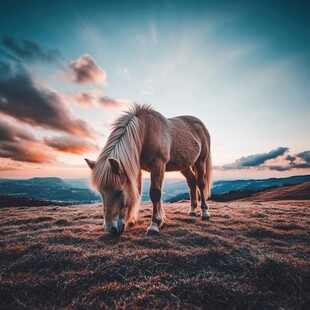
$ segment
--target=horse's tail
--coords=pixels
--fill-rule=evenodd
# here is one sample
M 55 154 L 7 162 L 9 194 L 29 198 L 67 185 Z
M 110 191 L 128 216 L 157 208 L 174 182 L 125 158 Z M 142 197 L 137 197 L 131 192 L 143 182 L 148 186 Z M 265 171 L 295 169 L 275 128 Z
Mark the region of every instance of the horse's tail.
M 211 194 L 211 188 L 212 182 L 211 178 L 212 174 L 212 162 L 211 155 L 210 146 L 209 144 L 208 153 L 208 154 L 206 158 L 205 165 L 204 182 L 205 184 L 204 193 L 206 201 L 210 196 Z M 192 170 L 197 180 L 198 177 L 198 173 L 197 170 L 195 166 L 192 166 Z M 198 200 L 201 200 L 200 193 L 200 192 L 197 186 L 197 194 Z
M 204 192 L 206 200 L 207 199 L 210 197 L 211 193 L 211 188 L 212 182 L 211 178 L 212 174 L 212 163 L 211 154 L 210 145 L 209 143 L 208 153 L 205 164 L 206 165 L 205 170 L 204 180 L 205 182 L 205 187 Z

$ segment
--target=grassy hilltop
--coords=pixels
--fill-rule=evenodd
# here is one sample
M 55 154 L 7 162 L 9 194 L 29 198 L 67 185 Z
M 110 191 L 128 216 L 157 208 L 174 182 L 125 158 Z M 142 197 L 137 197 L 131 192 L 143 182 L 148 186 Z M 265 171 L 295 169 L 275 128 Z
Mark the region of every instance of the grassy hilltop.
M 211 202 L 212 222 L 205 223 L 198 218 L 187 217 L 188 201 L 165 205 L 167 220 L 166 225 L 162 228 L 160 236 L 146 238 L 145 231 L 150 221 L 151 207 L 149 203 L 142 204 L 139 223 L 119 239 L 112 239 L 102 228 L 102 211 L 100 205 L 73 206 L 19 207 L 2 209 L 0 223 L 0 297 L 2 309 L 68 309 L 121 308 L 143 308 L 219 309 L 249 308 L 254 309 L 309 309 L 310 300 L 309 229 L 310 201 L 252 202 L 236 202 L 226 203 Z

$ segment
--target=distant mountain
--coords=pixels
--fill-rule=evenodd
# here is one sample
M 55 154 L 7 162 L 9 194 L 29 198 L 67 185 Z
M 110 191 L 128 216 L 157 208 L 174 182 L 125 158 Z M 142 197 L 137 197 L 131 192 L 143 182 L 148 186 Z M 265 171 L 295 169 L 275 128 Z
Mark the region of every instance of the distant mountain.
M 303 176 L 295 176 L 284 178 L 279 178 L 259 179 L 239 180 L 225 181 L 227 180 L 221 181 L 217 181 L 213 182 L 212 190 L 212 194 L 221 194 L 236 190 L 240 191 L 243 190 L 253 190 L 257 191 L 265 189 L 272 187 L 280 187 L 286 185 L 291 185 L 298 184 L 310 181 L 310 175 L 305 175 Z
M 79 178 L 77 179 L 63 179 L 64 182 L 71 187 L 80 188 L 88 188 L 90 187 L 89 180 L 86 178 Z
M 162 196 L 164 201 L 166 201 L 180 194 L 184 193 L 188 193 L 189 191 L 188 187 L 185 181 L 185 179 L 167 179 L 164 181 L 163 192 Z M 143 181 L 143 194 L 142 201 L 150 201 L 149 194 L 150 181 L 151 180 L 147 179 Z
M 45 178 L 35 178 L 23 180 L 0 179 L 0 194 L 5 195 L 11 195 L 17 197 L 31 198 L 40 200 L 44 200 L 60 204 L 66 203 L 75 204 L 91 203 L 100 201 L 100 196 L 88 188 L 87 180 L 78 179 L 74 180 L 64 180 L 60 178 L 52 177 Z
M 10 195 L 16 197 L 30 198 L 40 200 L 44 200 L 58 204 L 87 204 L 101 201 L 101 196 L 89 188 L 89 180 L 85 178 L 75 179 L 63 179 L 55 177 L 46 177 L 44 178 L 34 178 L 22 180 L 12 179 L 0 179 L 0 195 Z M 187 186 L 184 179 L 166 179 L 164 185 L 163 196 L 167 198 L 175 196 L 187 190 Z M 144 201 L 149 201 L 149 195 L 150 179 L 143 179 L 143 190 L 141 200 Z
M 90 189 L 88 179 L 84 178 L 76 179 L 63 179 L 55 177 L 47 177 L 43 178 L 34 178 L 22 180 L 10 179 L 0 179 L 0 195 L 8 195 L 16 197 L 30 198 L 42 201 L 48 201 L 57 204 L 84 204 L 95 203 L 101 201 L 101 196 Z M 212 192 L 212 196 L 221 195 L 226 195 L 225 198 L 233 197 L 236 199 L 247 197 L 256 192 L 273 187 L 280 187 L 286 185 L 291 185 L 298 184 L 310 181 L 310 175 L 304 176 L 297 176 L 286 178 L 275 178 L 259 180 L 248 180 L 216 181 L 213 183 Z M 166 202 L 173 202 L 184 199 L 189 199 L 189 191 L 184 179 L 166 179 L 164 183 L 163 194 L 163 200 Z M 142 201 L 149 201 L 149 195 L 150 179 L 143 179 Z
M 254 194 L 268 189 L 291 185 L 299 184 L 310 181 L 310 175 L 306 175 L 304 176 L 296 176 L 284 178 L 255 179 L 243 180 L 226 180 L 214 181 L 211 190 L 212 194 L 211 199 L 217 201 L 227 201 L 249 197 Z M 166 202 L 176 202 L 185 199 L 189 199 L 189 192 L 187 188 L 182 192 L 180 192 L 176 195 L 165 199 Z

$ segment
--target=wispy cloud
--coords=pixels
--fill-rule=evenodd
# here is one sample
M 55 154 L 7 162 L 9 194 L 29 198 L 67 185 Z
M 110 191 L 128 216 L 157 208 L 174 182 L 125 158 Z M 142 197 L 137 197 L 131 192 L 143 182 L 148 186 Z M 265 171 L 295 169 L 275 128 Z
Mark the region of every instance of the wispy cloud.
M 154 81 L 150 79 L 145 79 L 147 80 L 144 80 L 142 87 L 141 94 L 142 96 L 150 94 L 154 92 Z
M 41 46 L 34 42 L 26 39 L 18 40 L 10 36 L 8 36 L 3 38 L 1 42 L 3 46 L 20 59 L 28 61 L 38 61 L 53 62 L 57 61 L 62 58 L 61 52 L 55 49 L 45 51 Z
M 19 170 L 18 168 L 10 166 L 6 166 L 2 165 L 0 167 L 0 171 L 5 172 L 17 170 Z
M 117 73 L 118 76 L 123 78 L 129 81 L 131 81 L 132 80 L 131 75 L 128 69 L 126 68 L 118 68 Z
M 61 131 L 71 134 L 89 137 L 95 137 L 96 133 L 90 124 L 83 120 L 76 117 L 67 105 L 64 99 L 56 92 L 48 88 L 43 86 L 33 78 L 21 64 L 17 63 L 14 64 L 14 70 L 12 70 L 11 65 L 4 63 L 0 63 L 0 95 L 1 99 L 0 106 L 0 112 L 13 117 L 20 121 L 34 126 Z
M 89 141 L 88 140 L 75 137 L 65 136 L 67 137 L 45 137 L 43 140 L 46 145 L 58 151 L 69 153 L 78 154 L 84 154 L 90 152 L 97 151 L 100 149 L 96 145 Z
M 21 170 L 24 166 L 24 163 L 19 162 L 10 160 L 11 159 L 6 159 L 2 158 L 0 166 L 0 171 L 4 172 L 15 171 Z M 32 165 L 32 163 L 29 164 Z
M 107 96 L 103 96 L 98 99 L 99 104 L 106 108 L 111 109 L 119 109 L 125 107 L 128 103 L 132 103 L 131 102 L 130 100 L 120 99 L 113 99 Z
M 158 34 L 157 29 L 155 25 L 156 24 L 152 24 L 150 27 L 150 37 L 152 42 L 154 46 L 157 46 L 158 44 Z
M 77 93 L 77 94 L 72 96 L 73 101 L 77 103 L 78 104 L 86 106 L 100 106 L 107 109 L 119 109 L 124 108 L 133 102 L 130 99 L 118 98 L 115 99 L 105 95 L 102 91 L 95 90 L 91 90 L 91 91 Z
M 103 94 L 101 91 L 95 90 L 89 90 L 91 91 L 80 92 L 75 95 L 72 96 L 72 100 L 76 103 L 80 105 L 87 106 L 95 106 L 97 103 L 99 98 L 103 96 Z

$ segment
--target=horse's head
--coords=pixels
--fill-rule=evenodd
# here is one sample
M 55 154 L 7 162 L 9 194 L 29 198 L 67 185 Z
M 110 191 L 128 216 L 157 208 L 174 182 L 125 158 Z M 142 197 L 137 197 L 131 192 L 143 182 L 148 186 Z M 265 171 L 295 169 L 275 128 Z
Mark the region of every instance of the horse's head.
M 96 187 L 101 194 L 103 203 L 104 223 L 105 229 L 112 234 L 116 236 L 122 234 L 125 230 L 126 225 L 129 219 L 130 208 L 133 204 L 134 198 L 134 194 L 132 190 L 132 187 L 125 173 L 121 162 L 114 158 L 108 158 L 108 167 L 105 171 L 108 175 L 103 177 L 106 181 L 104 186 Z M 85 159 L 88 165 L 92 170 L 96 168 L 96 162 Z

